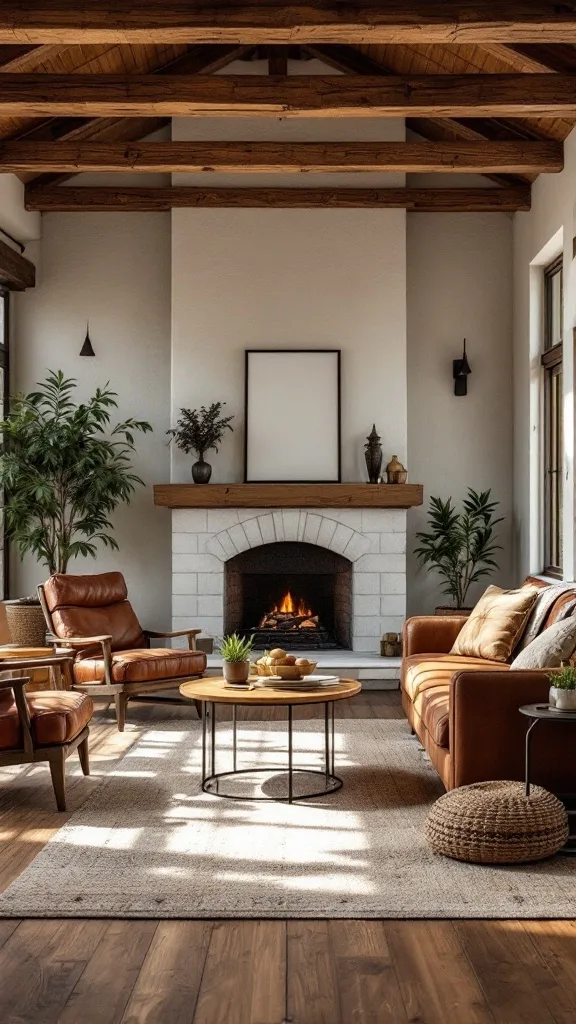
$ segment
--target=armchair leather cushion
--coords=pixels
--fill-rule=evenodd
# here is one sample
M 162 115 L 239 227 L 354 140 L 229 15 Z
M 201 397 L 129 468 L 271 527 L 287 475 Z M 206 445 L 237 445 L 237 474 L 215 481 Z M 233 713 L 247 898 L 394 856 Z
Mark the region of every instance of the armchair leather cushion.
M 124 650 L 113 653 L 112 670 L 113 683 L 142 683 L 174 678 L 185 678 L 202 674 L 206 668 L 207 661 L 205 653 L 200 651 L 161 649 Z M 100 682 L 104 680 L 104 663 L 101 658 L 87 657 L 76 661 L 74 665 L 74 678 L 76 683 Z
M 93 713 L 93 702 L 89 695 L 80 693 L 56 691 L 45 691 L 26 694 L 31 721 L 31 731 L 36 746 L 50 746 L 69 742 L 76 737 L 89 722 Z M 18 712 L 13 699 L 0 707 L 0 749 L 22 748 L 23 739 Z
M 127 600 L 127 587 L 123 576 L 119 571 L 100 574 L 76 575 L 64 573 L 52 575 L 44 585 L 44 592 L 49 610 L 53 612 L 57 609 L 72 606 L 78 606 L 94 608 L 120 603 Z
M 52 613 L 55 634 L 61 639 L 90 636 L 111 635 L 112 639 L 111 644 L 112 650 L 132 649 L 146 646 L 146 640 L 137 618 L 129 602 L 124 602 L 103 607 L 93 607 L 71 606 L 58 609 Z M 91 647 L 80 655 L 101 653 L 101 647 Z

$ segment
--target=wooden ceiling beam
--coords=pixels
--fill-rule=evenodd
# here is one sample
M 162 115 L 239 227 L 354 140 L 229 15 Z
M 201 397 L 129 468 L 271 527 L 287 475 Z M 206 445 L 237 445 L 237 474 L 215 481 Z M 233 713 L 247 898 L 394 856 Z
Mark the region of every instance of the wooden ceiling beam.
M 17 173 L 28 172 L 76 173 L 96 171 L 199 172 L 265 173 L 338 172 L 485 172 L 521 173 L 560 172 L 563 168 L 563 144 L 559 142 L 379 142 L 329 143 L 259 142 L 142 142 L 129 144 L 109 142 L 0 142 L 0 171 Z
M 35 268 L 34 264 L 1 239 L 0 241 L 0 284 L 9 290 L 22 291 L 35 285 Z
M 549 0 L 508 0 L 507 4 L 489 0 L 387 0 L 387 4 L 322 2 L 282 4 L 276 2 L 192 4 L 189 0 L 106 0 L 87 1 L 79 7 L 77 0 L 5 0 L 0 11 L 0 43 L 57 43 L 76 44 L 105 43 L 150 44 L 207 43 L 288 44 L 312 42 L 365 44 L 470 43 L 497 42 L 540 43 L 576 41 L 576 14 L 568 3 L 553 3 Z
M 561 74 L 572 73 L 576 72 L 576 49 L 572 44 L 487 44 L 484 48 L 500 59 L 510 60 L 514 64 L 521 66 L 523 71 L 550 71 Z
M 58 116 L 64 113 L 74 116 L 179 116 L 342 117 L 389 116 L 481 117 L 572 116 L 576 115 L 576 76 L 551 74 L 491 74 L 398 76 L 294 76 L 270 78 L 266 76 L 194 76 L 60 75 L 30 75 L 10 74 L 3 77 L 0 93 L 0 116 Z
M 26 188 L 25 203 L 27 209 L 44 212 L 145 211 L 167 211 L 173 208 L 202 207 L 231 208 L 356 208 L 405 209 L 415 212 L 511 212 L 530 209 L 530 188 L 411 188 L 335 189 L 281 188 L 205 189 L 189 187 L 154 188 L 136 187 L 124 188 L 108 187 L 64 187 Z

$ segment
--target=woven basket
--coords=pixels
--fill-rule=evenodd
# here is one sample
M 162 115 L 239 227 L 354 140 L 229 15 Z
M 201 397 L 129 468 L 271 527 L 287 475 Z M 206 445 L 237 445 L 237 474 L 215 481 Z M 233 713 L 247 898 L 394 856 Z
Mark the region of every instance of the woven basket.
M 44 647 L 47 628 L 43 612 L 40 604 L 29 604 L 7 601 L 5 605 L 7 623 L 12 644 L 26 647 Z
M 530 796 L 526 797 L 523 783 L 511 781 L 490 781 L 461 787 L 442 796 L 431 809 L 426 826 L 426 836 L 434 851 L 458 860 L 475 863 L 505 864 L 535 861 L 549 857 L 558 852 L 569 836 L 568 818 L 564 805 L 552 794 L 539 786 L 532 786 Z

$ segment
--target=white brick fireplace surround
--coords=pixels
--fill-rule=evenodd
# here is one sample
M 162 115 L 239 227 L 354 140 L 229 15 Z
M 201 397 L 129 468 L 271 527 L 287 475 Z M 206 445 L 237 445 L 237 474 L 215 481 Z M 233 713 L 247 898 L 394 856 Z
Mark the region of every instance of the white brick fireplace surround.
M 173 554 L 172 599 L 173 629 L 195 627 L 210 635 L 218 636 L 223 634 L 224 566 L 228 559 L 245 550 L 274 542 L 299 541 L 323 547 L 342 555 L 352 563 L 352 597 L 353 603 L 352 648 L 358 652 L 377 652 L 382 633 L 400 630 L 405 617 L 406 603 L 406 511 L 397 509 L 272 509 L 240 508 L 219 510 L 177 509 L 172 510 L 172 550 Z

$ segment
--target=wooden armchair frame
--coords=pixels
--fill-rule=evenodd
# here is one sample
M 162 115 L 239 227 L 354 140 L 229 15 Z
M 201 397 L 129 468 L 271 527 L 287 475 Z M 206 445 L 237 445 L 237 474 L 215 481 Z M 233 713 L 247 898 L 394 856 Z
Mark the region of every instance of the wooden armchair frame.
M 24 688 L 30 677 L 22 676 L 17 678 L 0 679 L 0 690 L 12 689 L 21 727 L 23 742 L 21 748 L 0 749 L 0 767 L 48 761 L 58 810 L 66 811 L 65 780 L 65 762 L 68 756 L 77 749 L 82 769 L 85 776 L 89 775 L 89 750 L 88 746 L 89 730 L 88 725 L 70 742 L 45 746 L 39 746 L 35 743 L 32 732 L 30 713 Z
M 190 702 L 178 697 L 160 696 L 157 691 L 161 689 L 176 688 L 189 679 L 202 677 L 200 672 L 189 677 L 166 677 L 161 679 L 131 683 L 117 683 L 113 681 L 112 665 L 113 661 L 112 636 L 106 634 L 102 635 L 70 638 L 61 638 L 56 635 L 51 614 L 48 608 L 43 585 L 39 585 L 38 594 L 48 628 L 47 642 L 54 645 L 55 649 L 67 648 L 74 650 L 95 646 L 100 646 L 104 668 L 104 681 L 75 683 L 72 672 L 70 685 L 73 689 L 93 695 L 104 695 L 114 699 L 115 703 L 118 731 L 124 731 L 127 705 L 130 700 L 142 703 L 163 703 L 189 706 Z M 170 639 L 183 636 L 188 637 L 188 650 L 196 651 L 196 637 L 202 629 L 188 629 L 173 631 L 158 631 L 142 629 L 149 647 L 151 639 Z M 195 701 L 198 714 L 201 715 L 201 706 Z

